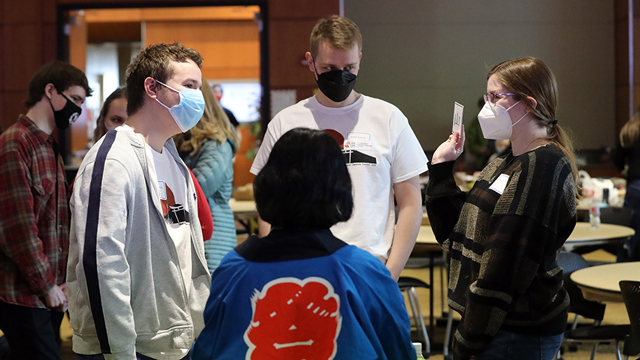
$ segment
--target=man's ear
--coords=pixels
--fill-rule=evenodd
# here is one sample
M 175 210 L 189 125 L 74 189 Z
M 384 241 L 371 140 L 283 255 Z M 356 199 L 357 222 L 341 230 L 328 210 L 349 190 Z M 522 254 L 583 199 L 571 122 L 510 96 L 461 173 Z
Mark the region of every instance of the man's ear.
M 314 65 L 314 61 L 313 57 L 309 51 L 308 50 L 305 54 L 305 58 L 307 62 L 309 70 L 315 74 L 316 72 Z
M 49 83 L 45 86 L 44 91 L 44 95 L 49 99 L 51 99 L 55 91 L 56 94 L 58 92 L 53 83 Z
M 146 94 L 151 98 L 155 100 L 160 89 L 161 85 L 154 79 L 150 77 L 147 77 L 144 82 L 144 89 Z

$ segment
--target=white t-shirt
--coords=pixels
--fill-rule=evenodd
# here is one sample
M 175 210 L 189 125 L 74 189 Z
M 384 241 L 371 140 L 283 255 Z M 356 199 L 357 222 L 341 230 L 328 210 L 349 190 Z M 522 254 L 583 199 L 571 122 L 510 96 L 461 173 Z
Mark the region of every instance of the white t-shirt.
M 158 184 L 155 194 L 160 200 L 167 229 L 175 245 L 179 260 L 184 284 L 189 284 L 191 280 L 192 265 L 191 254 L 191 239 L 190 216 L 195 215 L 189 212 L 187 197 L 186 180 L 180 168 L 168 150 L 164 148 L 162 153 L 158 153 L 149 146 L 145 146 L 149 163 L 149 169 L 152 183 Z M 189 349 L 176 349 L 168 352 L 146 353 L 144 355 L 161 360 L 178 360 L 187 355 Z M 184 286 L 189 297 L 189 286 Z
M 337 140 L 346 156 L 348 169 L 351 176 L 354 192 L 354 211 L 349 221 L 337 224 L 331 228 L 333 234 L 344 241 L 367 251 L 381 259 L 386 259 L 393 240 L 395 220 L 393 184 L 405 181 L 427 171 L 427 157 L 403 113 L 394 105 L 378 99 L 360 95 L 359 99 L 354 103 L 345 107 L 333 108 L 323 106 L 313 96 L 281 111 L 270 122 L 259 151 L 252 165 L 251 172 L 257 175 L 267 161 L 274 144 L 282 135 L 293 128 L 300 127 L 324 130 Z

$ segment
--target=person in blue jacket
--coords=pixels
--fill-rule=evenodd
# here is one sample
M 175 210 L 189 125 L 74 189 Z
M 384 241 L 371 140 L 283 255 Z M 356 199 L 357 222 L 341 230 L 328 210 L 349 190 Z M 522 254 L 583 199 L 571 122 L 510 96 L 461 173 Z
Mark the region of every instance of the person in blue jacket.
M 196 126 L 186 133 L 175 135 L 174 140 L 184 162 L 192 171 L 200 185 L 207 199 L 213 218 L 213 233 L 210 239 L 205 239 L 205 252 L 208 268 L 211 273 L 216 269 L 223 257 L 237 245 L 235 223 L 232 210 L 228 204 L 232 193 L 232 184 L 234 175 L 233 158 L 239 145 L 239 139 L 207 81 L 203 78 L 202 92 L 206 103 L 204 114 Z
M 192 349 L 191 357 L 195 360 L 214 359 L 416 359 L 416 354 L 410 339 L 410 323 L 401 292 L 385 266 L 374 256 L 333 236 L 329 228 L 335 224 L 349 219 L 353 209 L 352 184 L 340 147 L 330 135 L 320 130 L 296 128 L 283 135 L 274 146 L 267 163 L 254 180 L 254 191 L 258 212 L 263 219 L 273 225 L 272 233 L 262 238 L 252 236 L 228 254 L 214 273 L 209 298 L 204 312 L 205 328 Z

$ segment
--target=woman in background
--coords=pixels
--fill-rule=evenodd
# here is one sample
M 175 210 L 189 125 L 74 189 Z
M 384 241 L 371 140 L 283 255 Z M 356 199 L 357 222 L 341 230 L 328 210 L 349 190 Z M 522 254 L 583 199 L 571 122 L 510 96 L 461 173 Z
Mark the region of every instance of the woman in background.
M 631 225 L 635 229 L 636 234 L 627 240 L 624 246 L 624 250 L 618 257 L 618 261 L 640 261 L 640 246 L 637 245 L 640 240 L 640 133 L 640 107 L 631 119 L 625 124 L 621 130 L 614 157 L 614 163 L 619 170 L 623 172 L 626 164 L 627 168 L 626 174 L 627 182 L 624 206 L 633 208 L 634 212 Z
M 209 84 L 203 79 L 202 90 L 206 104 L 204 115 L 197 125 L 186 133 L 176 135 L 174 139 L 177 147 L 185 163 L 192 171 L 200 184 L 207 199 L 213 218 L 214 230 L 210 241 L 205 241 L 205 252 L 209 269 L 212 274 L 224 256 L 237 245 L 235 223 L 232 211 L 228 203 L 232 192 L 233 170 L 233 158 L 237 150 L 238 138 L 227 117 L 223 111 Z
M 99 139 L 111 129 L 121 125 L 125 123 L 128 117 L 127 112 L 127 101 L 124 88 L 120 87 L 108 96 L 104 103 L 99 116 L 96 122 L 96 127 L 94 131 L 93 143 L 95 144 Z

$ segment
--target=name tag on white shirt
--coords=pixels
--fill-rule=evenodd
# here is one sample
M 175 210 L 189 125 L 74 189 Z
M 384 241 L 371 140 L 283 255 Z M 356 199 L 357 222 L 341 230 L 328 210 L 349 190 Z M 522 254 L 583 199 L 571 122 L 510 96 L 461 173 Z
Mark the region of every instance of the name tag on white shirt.
M 159 195 L 161 200 L 167 200 L 166 182 L 162 181 L 159 180 L 158 183 Z
M 505 174 L 501 174 L 493 183 L 490 187 L 490 190 L 492 190 L 496 192 L 501 195 L 502 195 L 507 184 L 509 179 L 509 176 Z

